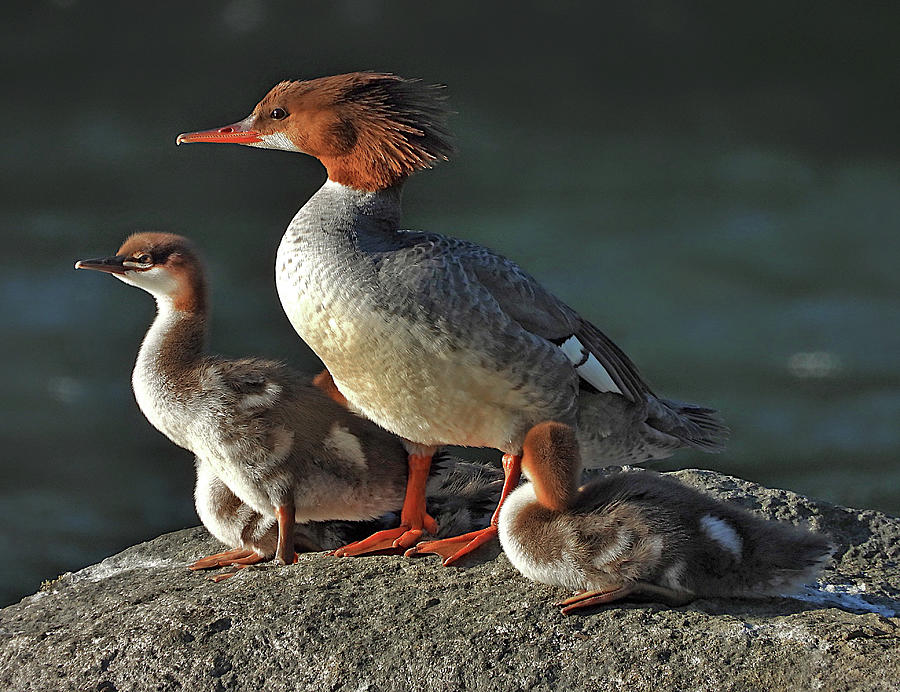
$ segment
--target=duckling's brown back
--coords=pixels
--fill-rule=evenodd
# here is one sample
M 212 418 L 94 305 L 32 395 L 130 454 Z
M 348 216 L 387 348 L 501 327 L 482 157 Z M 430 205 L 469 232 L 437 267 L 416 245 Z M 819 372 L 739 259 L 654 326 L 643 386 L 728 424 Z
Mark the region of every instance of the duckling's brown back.
M 662 586 L 706 596 L 757 596 L 786 593 L 813 579 L 831 554 L 832 546 L 826 537 L 789 524 L 760 518 L 741 508 L 718 500 L 678 481 L 649 471 L 632 471 L 608 476 L 586 486 L 582 494 L 581 503 L 606 507 L 607 512 L 628 510 L 635 516 L 634 523 L 642 525 L 649 534 L 657 536 L 663 543 L 658 561 L 644 561 L 648 572 L 639 578 Z
M 241 457 L 245 474 L 278 505 L 277 496 L 293 496 L 298 522 L 341 519 L 360 520 L 374 518 L 402 504 L 407 474 L 407 454 L 400 439 L 352 413 L 310 383 L 309 379 L 276 362 L 259 359 L 224 360 L 210 359 L 207 376 L 220 392 L 220 431 L 235 455 Z
M 303 482 L 296 503 L 299 518 L 302 506 L 308 506 L 311 520 L 375 518 L 402 504 L 407 480 L 407 452 L 401 440 L 370 421 L 364 419 L 339 404 L 316 387 L 304 381 L 294 383 L 284 413 L 286 426 L 295 431 L 295 441 L 290 460 Z

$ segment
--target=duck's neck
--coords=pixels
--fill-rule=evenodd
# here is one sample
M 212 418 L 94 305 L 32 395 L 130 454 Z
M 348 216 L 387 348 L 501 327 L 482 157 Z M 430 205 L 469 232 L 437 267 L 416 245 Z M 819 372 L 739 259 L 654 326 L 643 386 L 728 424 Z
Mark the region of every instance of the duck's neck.
M 365 191 L 328 180 L 299 211 L 291 223 L 285 238 L 302 238 L 317 245 L 328 245 L 333 236 L 347 236 L 373 238 L 393 235 L 398 229 L 402 214 L 401 205 L 402 183 L 377 191 Z
M 207 334 L 207 320 L 202 305 L 197 309 L 178 309 L 172 299 L 164 296 L 157 298 L 157 314 L 141 345 L 134 373 L 136 390 L 139 378 L 145 383 L 154 382 L 170 387 L 186 384 L 204 354 Z
M 549 509 L 559 512 L 564 512 L 570 508 L 574 501 L 578 492 L 576 479 L 577 471 L 572 469 L 566 464 L 560 464 L 556 466 L 547 466 L 538 473 L 532 473 L 530 478 L 534 488 L 535 497 L 540 504 Z

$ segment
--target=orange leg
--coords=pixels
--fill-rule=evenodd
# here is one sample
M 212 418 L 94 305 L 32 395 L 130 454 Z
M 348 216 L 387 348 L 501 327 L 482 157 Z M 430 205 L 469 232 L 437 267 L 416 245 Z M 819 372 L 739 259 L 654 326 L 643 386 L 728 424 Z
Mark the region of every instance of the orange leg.
M 275 563 L 283 565 L 294 564 L 296 556 L 294 545 L 295 511 L 293 498 L 284 504 L 275 507 L 275 513 L 278 525 L 278 540 L 275 557 Z
M 329 371 L 325 369 L 313 378 L 312 384 L 321 390 L 336 402 L 345 408 L 349 408 L 347 400 L 339 390 L 336 385 Z
M 431 455 L 410 454 L 408 466 L 408 479 L 404 502 L 401 512 L 400 527 L 379 531 L 364 539 L 336 549 L 332 554 L 339 557 L 353 556 L 392 549 L 405 549 L 415 544 L 426 531 L 432 534 L 437 532 L 437 522 L 426 512 L 426 485 L 431 463 Z
M 521 472 L 521 455 L 503 454 L 504 484 L 497 507 L 487 528 L 450 538 L 426 542 L 416 545 L 405 552 L 405 556 L 412 556 L 424 553 L 433 553 L 444 557 L 443 565 L 448 566 L 496 537 L 498 533 L 497 529 L 500 509 L 507 496 L 518 484 Z

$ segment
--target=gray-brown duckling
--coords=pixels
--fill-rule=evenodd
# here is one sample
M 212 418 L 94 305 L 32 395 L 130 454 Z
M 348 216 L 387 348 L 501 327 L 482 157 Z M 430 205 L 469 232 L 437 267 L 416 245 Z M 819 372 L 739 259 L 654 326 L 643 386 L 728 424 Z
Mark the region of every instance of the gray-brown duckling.
M 559 423 L 547 422 L 535 426 L 526 435 L 521 469 L 532 482 L 518 487 L 503 504 L 499 519 L 499 536 L 506 555 L 521 573 L 532 580 L 580 592 L 559 604 L 566 615 L 582 608 L 634 597 L 680 606 L 698 597 L 757 597 L 788 594 L 816 577 L 834 550 L 827 537 L 785 523 L 765 520 L 733 505 L 718 501 L 673 479 L 648 471 L 620 472 L 609 474 L 580 488 L 577 484 L 581 468 L 578 445 L 572 428 Z
M 200 492 L 209 494 L 197 509 L 239 500 L 246 514 L 215 535 L 243 554 L 231 560 L 256 561 L 272 555 L 282 564 L 294 562 L 294 524 L 336 519 L 358 521 L 376 518 L 402 504 L 406 493 L 407 453 L 402 440 L 351 412 L 323 391 L 279 363 L 255 358 L 228 359 L 206 354 L 208 312 L 206 282 L 199 256 L 187 238 L 165 233 L 140 233 L 130 236 L 114 256 L 76 262 L 76 268 L 98 270 L 152 293 L 157 302 L 158 313 L 141 346 L 131 381 L 137 401 L 150 423 L 175 443 L 197 455 Z M 276 545 L 261 540 L 270 534 L 265 522 L 277 523 Z M 209 515 L 203 521 L 216 533 Z

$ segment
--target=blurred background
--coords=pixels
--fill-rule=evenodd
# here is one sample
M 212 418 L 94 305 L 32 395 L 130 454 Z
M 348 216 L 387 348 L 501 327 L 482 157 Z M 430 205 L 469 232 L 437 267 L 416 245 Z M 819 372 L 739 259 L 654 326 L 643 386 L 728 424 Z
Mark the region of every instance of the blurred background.
M 459 152 L 453 161 L 412 179 L 405 191 L 406 226 L 461 236 L 487 245 L 515 259 L 618 341 L 659 393 L 716 407 L 733 429 L 730 448 L 720 456 L 682 453 L 659 468 L 705 467 L 852 506 L 900 512 L 900 343 L 898 87 L 900 4 L 823 2 L 687 3 L 467 2 L 297 2 L 254 0 L 180 3 L 38 0 L 4 8 L 0 46 L 5 124 L 0 130 L 0 219 L 4 249 L 0 256 L 0 552 L 0 605 L 14 601 L 63 571 L 76 569 L 163 532 L 195 524 L 192 456 L 163 439 L 140 415 L 130 389 L 131 364 L 155 309 L 151 297 L 103 275 L 71 270 L 75 259 L 112 254 L 132 229 L 170 230 L 192 236 L 206 253 L 213 292 L 213 347 L 228 355 L 268 354 L 311 372 L 320 366 L 288 325 L 274 292 L 273 259 L 283 228 L 325 177 L 317 161 L 295 154 L 216 145 L 174 146 L 178 132 L 228 124 L 244 117 L 274 82 L 370 68 L 447 84 Z

